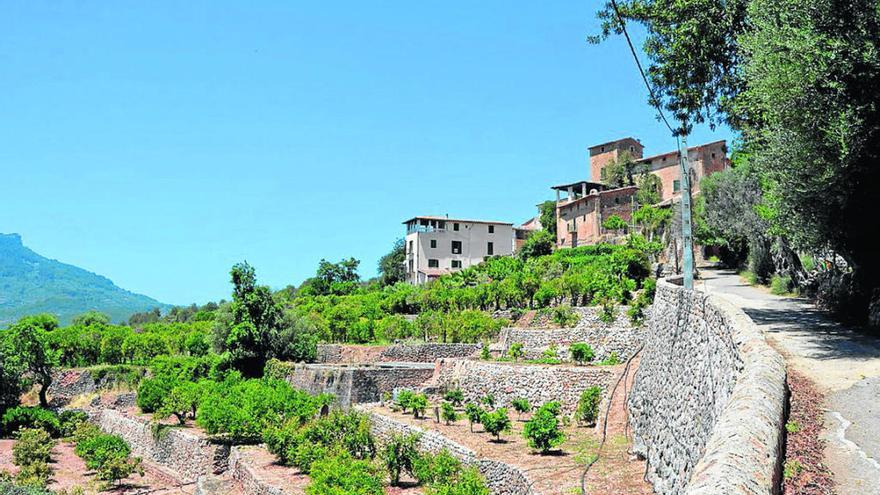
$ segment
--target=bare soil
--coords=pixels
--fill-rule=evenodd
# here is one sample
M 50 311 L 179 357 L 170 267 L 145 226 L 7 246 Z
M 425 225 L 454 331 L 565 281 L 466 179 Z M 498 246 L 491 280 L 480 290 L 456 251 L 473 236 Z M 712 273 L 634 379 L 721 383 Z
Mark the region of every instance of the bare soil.
M 835 493 L 831 470 L 823 463 L 825 443 L 820 437 L 824 424 L 823 418 L 824 414 L 822 406 L 824 397 L 813 383 L 803 375 L 789 367 L 787 371 L 787 378 L 790 391 L 790 410 L 787 424 L 792 431 L 787 432 L 785 460 L 790 476 L 783 479 L 783 493 L 802 495 L 830 495 Z
M 73 444 L 66 442 L 59 442 L 52 451 L 52 477 L 48 488 L 53 491 L 70 490 L 76 487 L 80 487 L 87 493 L 98 493 L 97 486 L 99 482 L 94 478 L 94 473 L 88 470 L 83 460 L 75 455 Z M 195 492 L 195 485 L 181 483 L 166 471 L 151 463 L 145 461 L 143 465 L 144 469 L 144 477 L 135 474 L 121 481 L 112 488 L 101 493 L 120 495 L 146 494 L 167 495 L 178 495 L 191 494 Z M 12 473 L 16 473 L 18 468 L 12 464 L 12 447 L 15 440 L 7 439 L 0 439 L 0 470 L 6 470 Z
M 484 431 L 480 425 L 475 425 L 472 434 L 468 421 L 463 419 L 449 425 L 430 418 L 416 419 L 411 415 L 393 411 L 387 407 L 375 406 L 373 410 L 381 414 L 424 429 L 438 432 L 451 440 L 472 450 L 481 458 L 501 461 L 521 468 L 533 483 L 533 491 L 547 495 L 558 494 L 581 494 L 581 481 L 588 464 L 598 455 L 598 461 L 591 466 L 584 480 L 587 494 L 606 495 L 648 495 L 653 493 L 651 486 L 642 480 L 646 464 L 628 453 L 630 442 L 626 435 L 626 417 L 623 380 L 620 385 L 612 400 L 608 418 L 607 441 L 602 445 L 602 425 L 595 427 L 584 427 L 573 424 L 564 428 L 565 442 L 549 454 L 542 455 L 533 451 L 522 434 L 525 421 L 530 417 L 526 414 L 520 419 L 514 411 L 510 412 L 513 425 L 512 431 L 501 435 L 500 442 Z M 630 369 L 628 382 L 630 386 L 636 363 Z M 605 415 L 604 404 L 600 417 Z

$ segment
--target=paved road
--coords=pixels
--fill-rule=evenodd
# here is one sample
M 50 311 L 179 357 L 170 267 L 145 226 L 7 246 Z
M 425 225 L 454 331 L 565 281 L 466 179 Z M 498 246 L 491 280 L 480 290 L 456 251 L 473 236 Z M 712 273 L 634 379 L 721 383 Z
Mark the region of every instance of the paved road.
M 826 396 L 826 418 L 825 422 L 826 462 L 833 473 L 839 494 L 880 494 L 880 340 L 864 336 L 832 321 L 821 311 L 801 299 L 774 296 L 764 289 L 747 285 L 734 272 L 719 270 L 702 270 L 702 289 L 721 296 L 743 309 L 764 331 L 773 344 L 784 353 L 789 364 L 813 381 Z

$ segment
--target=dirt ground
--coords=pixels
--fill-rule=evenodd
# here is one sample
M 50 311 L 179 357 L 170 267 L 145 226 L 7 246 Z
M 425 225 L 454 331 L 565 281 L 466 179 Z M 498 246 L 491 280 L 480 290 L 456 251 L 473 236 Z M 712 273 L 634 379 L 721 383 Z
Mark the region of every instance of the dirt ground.
M 48 488 L 53 491 L 70 490 L 76 487 L 80 487 L 87 493 L 98 493 L 96 486 L 97 482 L 92 472 L 87 469 L 83 460 L 75 455 L 73 444 L 65 442 L 59 442 L 53 450 L 51 467 L 52 471 L 52 478 Z M 128 495 L 149 493 L 159 495 L 189 495 L 195 492 L 195 484 L 182 484 L 157 466 L 145 461 L 144 465 L 144 477 L 135 474 L 121 481 L 113 488 L 101 493 L 120 495 Z M 6 470 L 12 473 L 17 472 L 17 467 L 12 464 L 12 447 L 15 440 L 5 439 L 0 439 L 0 470 Z
M 581 493 L 581 479 L 588 464 L 599 454 L 597 462 L 591 466 L 584 480 L 587 494 L 602 495 L 648 495 L 653 493 L 651 486 L 643 481 L 645 463 L 629 455 L 628 450 L 630 443 L 626 435 L 626 413 L 624 407 L 623 380 L 611 402 L 609 414 L 606 442 L 600 449 L 602 434 L 602 425 L 595 427 L 580 427 L 573 424 L 563 429 L 567 440 L 550 454 L 541 455 L 532 451 L 522 435 L 523 427 L 529 416 L 524 414 L 521 419 L 511 410 L 512 432 L 502 434 L 500 442 L 495 441 L 493 436 L 485 432 L 480 425 L 474 425 L 474 433 L 470 433 L 469 422 L 465 418 L 447 426 L 444 422 L 437 423 L 433 418 L 419 419 L 393 411 L 386 407 L 375 407 L 373 411 L 425 429 L 437 431 L 446 437 L 476 452 L 478 457 L 501 461 L 523 469 L 533 482 L 533 491 L 548 495 L 559 494 L 573 495 Z M 630 387 L 636 361 L 630 369 L 628 382 Z M 600 415 L 604 417 L 605 410 L 604 405 Z

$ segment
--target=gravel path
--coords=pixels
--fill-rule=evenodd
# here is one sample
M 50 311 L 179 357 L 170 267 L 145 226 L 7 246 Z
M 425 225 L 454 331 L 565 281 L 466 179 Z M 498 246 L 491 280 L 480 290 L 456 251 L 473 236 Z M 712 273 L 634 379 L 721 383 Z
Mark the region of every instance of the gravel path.
M 704 280 L 699 285 L 701 289 L 723 297 L 741 308 L 765 331 L 768 338 L 786 358 L 789 365 L 811 380 L 826 398 L 825 429 L 822 435 L 826 442 L 825 461 L 833 473 L 837 491 L 841 494 L 880 494 L 880 399 L 880 340 L 863 335 L 834 322 L 823 312 L 802 299 L 771 295 L 766 289 L 749 286 L 732 271 L 703 269 L 700 273 Z

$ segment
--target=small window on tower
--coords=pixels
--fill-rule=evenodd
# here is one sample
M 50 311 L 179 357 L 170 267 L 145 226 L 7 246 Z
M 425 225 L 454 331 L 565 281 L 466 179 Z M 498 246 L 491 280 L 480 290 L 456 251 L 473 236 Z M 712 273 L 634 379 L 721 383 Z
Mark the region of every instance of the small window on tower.
M 452 260 L 451 263 L 451 267 L 455 269 L 458 268 L 458 269 L 462 268 L 462 264 L 461 260 Z
M 492 242 L 488 242 L 487 245 L 487 254 L 489 255 L 493 255 L 494 253 L 494 245 Z
M 488 233 L 490 234 L 494 233 L 494 225 L 489 225 L 488 228 Z
M 673 183 L 673 192 L 679 192 L 681 188 L 680 180 L 674 180 Z
M 430 239 L 430 247 L 432 248 L 436 248 L 437 246 L 437 241 L 436 239 L 432 239 L 431 241 Z
M 453 230 L 455 231 L 459 231 L 459 223 L 453 223 Z
M 431 268 L 439 268 L 439 260 L 435 259 L 429 259 L 428 262 L 428 267 Z

